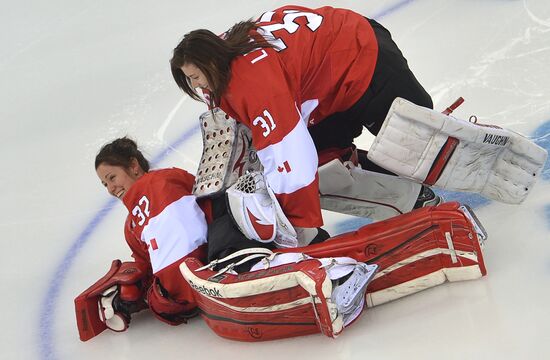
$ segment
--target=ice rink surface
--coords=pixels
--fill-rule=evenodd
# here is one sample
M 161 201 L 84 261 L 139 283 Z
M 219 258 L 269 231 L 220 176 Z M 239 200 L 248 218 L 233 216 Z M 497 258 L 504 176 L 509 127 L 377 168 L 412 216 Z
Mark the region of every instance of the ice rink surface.
M 2 155 L 0 225 L 2 236 L 0 302 L 3 322 L 0 339 L 0 359 L 297 359 L 550 359 L 550 171 L 547 165 L 536 187 L 522 205 L 514 206 L 491 202 L 472 195 L 447 195 L 473 205 L 490 236 L 484 251 L 489 276 L 475 281 L 447 284 L 369 310 L 335 341 L 320 335 L 254 344 L 229 341 L 216 336 L 199 317 L 177 328 L 156 321 L 150 313 L 141 313 L 133 319 L 129 331 L 119 334 L 106 331 L 87 343 L 79 342 L 72 299 L 106 272 L 113 258 L 130 259 L 122 232 L 125 210 L 117 200 L 111 200 L 94 173 L 93 160 L 101 144 L 123 135 L 134 137 L 157 167 L 176 166 L 195 172 L 202 144 L 196 126 L 205 105 L 184 98 L 171 79 L 168 63 L 173 48 L 187 31 L 202 27 L 220 33 L 237 21 L 253 17 L 286 3 L 281 1 L 184 1 L 26 0 L 3 2 L 0 14 L 0 147 Z M 550 145 L 550 6 L 547 0 L 462 0 L 356 1 L 295 1 L 304 6 L 330 5 L 350 8 L 377 19 L 391 31 L 415 73 L 434 99 L 436 109 L 443 109 L 461 95 L 467 100 L 454 114 L 465 119 L 475 113 L 480 122 L 505 126 L 528 136 L 547 149 Z M 360 222 L 326 213 L 327 229 L 334 233 L 357 226 Z M 369 147 L 367 135 L 358 142 L 361 147 Z

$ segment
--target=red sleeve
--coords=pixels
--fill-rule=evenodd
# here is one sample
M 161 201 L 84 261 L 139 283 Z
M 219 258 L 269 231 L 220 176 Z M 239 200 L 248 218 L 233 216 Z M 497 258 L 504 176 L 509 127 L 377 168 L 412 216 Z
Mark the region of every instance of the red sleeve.
M 136 262 L 144 263 L 148 264 L 149 269 L 151 269 L 151 265 L 146 245 L 142 242 L 138 238 L 133 230 L 134 227 L 132 221 L 131 217 L 128 215 L 125 222 L 124 231 L 125 239 L 132 252 L 131 256 L 133 257 Z
M 285 214 L 293 225 L 304 227 L 316 227 L 322 225 L 322 221 L 318 191 L 317 170 L 317 152 L 297 105 L 300 100 L 295 98 L 290 84 L 286 80 L 285 75 L 274 49 L 264 49 L 267 56 L 260 61 L 253 63 L 249 60 L 255 56 L 253 51 L 248 57 L 242 56 L 232 63 L 232 79 L 221 104 L 223 110 L 249 127 L 252 132 L 253 144 L 262 163 L 267 181 L 279 200 Z
M 171 299 L 175 301 L 180 305 L 185 305 L 186 311 L 189 311 L 197 306 L 194 300 L 192 289 L 182 276 L 178 266 L 186 259 L 190 257 L 194 257 L 200 260 L 201 262 L 205 262 L 207 257 L 207 249 L 206 245 L 201 246 L 196 250 L 153 275 L 152 274 L 151 265 L 147 248 L 144 243 L 136 239 L 131 229 L 131 221 L 128 216 L 125 226 L 125 236 L 128 244 L 132 251 L 132 256 L 136 262 L 147 264 L 150 273 L 148 283 L 152 283 L 152 277 L 158 278 L 163 287 L 168 293 Z
M 187 281 L 183 277 L 179 269 L 179 265 L 184 262 L 186 258 L 193 257 L 198 259 L 202 262 L 206 262 L 207 252 L 207 248 L 205 244 L 188 255 L 169 266 L 159 271 L 155 275 L 159 280 L 165 290 L 170 294 L 170 298 L 180 303 L 188 303 L 191 309 L 196 306 L 194 301 L 193 292 Z

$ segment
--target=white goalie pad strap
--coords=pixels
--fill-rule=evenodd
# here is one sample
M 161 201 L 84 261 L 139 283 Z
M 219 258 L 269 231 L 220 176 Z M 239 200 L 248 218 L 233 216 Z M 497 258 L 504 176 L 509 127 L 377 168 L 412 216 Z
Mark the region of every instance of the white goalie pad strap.
M 547 151 L 518 133 L 495 126 L 485 126 L 454 118 L 430 109 L 418 106 L 398 97 L 393 103 L 380 131 L 368 152 L 368 159 L 397 174 L 431 185 L 450 190 L 476 192 L 494 200 L 514 204 L 521 203 L 532 188 L 546 161 Z
M 321 205 L 322 209 L 334 211 L 351 215 L 371 218 L 375 220 L 383 220 L 412 210 L 421 188 L 420 184 L 403 178 L 364 170 L 348 162 L 344 165 L 339 159 L 335 159 L 318 168 Z
M 252 145 L 251 133 L 249 129 L 227 115 L 220 108 L 216 108 L 212 111 L 207 111 L 200 116 L 200 126 L 203 139 L 203 150 L 193 189 L 193 193 L 198 197 L 211 196 L 223 191 L 234 183 L 237 179 L 248 171 L 262 170 L 261 164 Z
M 263 174 L 259 172 L 251 172 L 239 178 L 237 182 L 227 190 L 228 207 L 230 213 L 239 229 L 247 238 L 264 243 L 274 241 L 277 246 L 282 247 L 297 247 L 298 245 L 296 232 L 284 214 L 275 196 L 266 183 Z
M 229 261 L 241 256 L 246 255 L 247 257 L 251 255 L 262 255 L 268 257 L 274 254 L 272 251 L 266 248 L 246 248 L 248 249 L 243 249 L 235 252 L 223 258 L 219 259 L 215 259 L 209 263 L 195 270 L 200 271 L 207 269 L 213 270 L 218 264 L 222 264 Z
M 320 263 L 319 267 L 325 268 L 330 279 L 333 280 L 341 278 L 352 272 L 358 263 L 355 259 L 348 257 L 335 257 L 333 258 L 325 258 L 317 259 Z M 252 266 L 250 270 L 251 272 L 261 270 L 266 270 L 281 265 L 293 263 L 295 264 L 313 258 L 306 254 L 290 252 L 288 253 L 272 253 L 272 255 L 266 257 Z

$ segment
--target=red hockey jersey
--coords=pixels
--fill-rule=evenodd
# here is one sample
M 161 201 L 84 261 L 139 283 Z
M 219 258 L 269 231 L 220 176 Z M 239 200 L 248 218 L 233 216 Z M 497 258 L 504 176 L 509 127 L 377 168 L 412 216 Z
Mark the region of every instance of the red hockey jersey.
M 327 7 L 312 9 L 296 6 L 286 6 L 262 15 L 258 21 L 258 32 L 277 48 L 258 49 L 235 59 L 231 66 L 231 79 L 219 105 L 228 114 L 249 127 L 252 131 L 253 143 L 263 164 L 268 182 L 276 194 L 286 215 L 294 226 L 307 227 L 321 226 L 322 222 L 318 191 L 317 166 L 317 154 L 307 127 L 320 121 L 329 115 L 350 108 L 367 90 L 375 68 L 378 46 L 372 27 L 363 16 L 348 10 Z
M 191 191 L 194 180 L 194 176 L 181 169 L 171 168 L 151 171 L 137 180 L 123 198 L 123 202 L 129 212 L 125 225 L 125 237 L 128 244 L 136 261 L 150 264 L 153 274 L 160 279 L 161 283 L 173 299 L 182 302 L 186 301 L 192 303 L 193 297 L 191 290 L 182 277 L 178 267 L 181 262 L 188 257 L 194 257 L 206 260 L 207 221 L 210 217 L 210 204 L 207 199 L 200 207 Z

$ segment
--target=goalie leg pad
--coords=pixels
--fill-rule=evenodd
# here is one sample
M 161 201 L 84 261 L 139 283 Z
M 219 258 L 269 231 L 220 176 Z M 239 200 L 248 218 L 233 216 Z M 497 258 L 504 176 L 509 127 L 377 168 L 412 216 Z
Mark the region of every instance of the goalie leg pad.
M 321 206 L 324 209 L 356 216 L 367 217 L 376 220 L 382 220 L 411 211 L 414 206 L 421 188 L 420 184 L 406 179 L 362 169 L 350 162 L 342 163 L 341 159 L 334 159 L 318 168 Z
M 365 298 L 365 289 L 377 270 L 377 265 L 367 265 L 346 257 L 315 259 L 301 253 L 272 253 L 259 248 L 257 254 L 263 259 L 253 266 L 251 271 L 235 275 L 222 271 L 214 272 L 208 270 L 214 268 L 213 263 L 204 266 L 195 259 L 190 259 L 180 266 L 182 274 L 196 292 L 196 298 L 206 322 L 220 336 L 243 341 L 260 341 L 297 336 L 320 332 L 331 337 L 337 336 L 342 329 L 358 317 L 364 308 Z M 255 249 L 247 249 L 248 254 Z M 218 260 L 225 262 L 229 258 Z
M 378 305 L 437 285 L 443 282 L 476 279 L 486 274 L 481 245 L 483 234 L 477 235 L 482 227 L 474 223 L 475 217 L 465 213 L 465 209 L 455 202 L 419 209 L 391 219 L 367 225 L 354 232 L 343 234 L 323 243 L 292 250 L 300 251 L 317 258 L 324 257 L 347 256 L 362 262 L 373 263 L 379 265 L 379 270 L 367 289 L 368 306 Z M 288 250 L 280 249 L 276 251 L 284 252 Z
M 380 131 L 368 152 L 368 159 L 397 174 L 431 185 L 450 190 L 476 192 L 494 200 L 512 204 L 519 204 L 524 200 L 532 188 L 547 159 L 547 151 L 518 133 L 495 126 L 481 125 L 462 120 L 418 106 L 398 97 L 393 103 Z
M 262 341 L 311 334 L 321 332 L 330 337 L 336 337 L 343 329 L 343 321 L 335 305 L 330 298 L 332 289 L 332 282 L 318 260 L 314 259 L 306 259 L 297 263 L 292 263 L 271 267 L 267 269 L 234 275 L 227 273 L 216 277 L 216 272 L 205 269 L 197 259 L 188 259 L 180 267 L 182 274 L 196 292 L 196 299 L 202 311 L 201 315 L 214 332 L 223 337 L 243 341 Z

